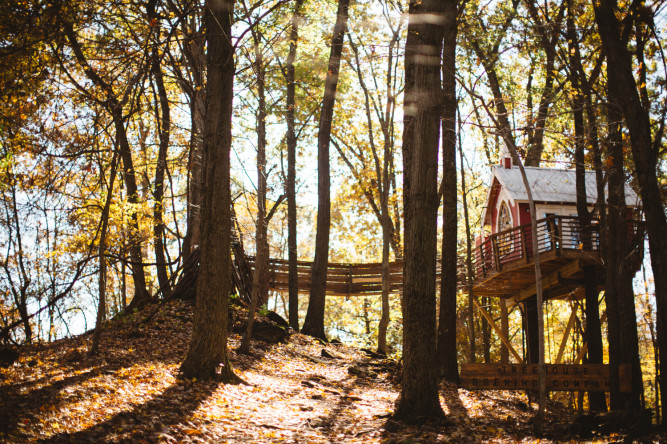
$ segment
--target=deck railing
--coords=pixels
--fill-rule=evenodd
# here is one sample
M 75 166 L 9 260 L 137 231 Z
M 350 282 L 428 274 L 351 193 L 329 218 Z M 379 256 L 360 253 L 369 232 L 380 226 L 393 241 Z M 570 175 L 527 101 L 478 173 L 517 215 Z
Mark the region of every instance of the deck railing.
M 539 253 L 553 252 L 557 256 L 568 250 L 581 250 L 598 251 L 600 247 L 599 221 L 593 218 L 588 226 L 582 226 L 579 218 L 575 216 L 563 216 L 553 215 L 537 221 L 537 240 Z M 526 224 L 494 234 L 483 240 L 481 244 L 475 246 L 474 267 L 477 277 L 486 276 L 490 272 L 497 272 L 502 271 L 504 265 L 523 259 L 527 263 L 533 258 L 532 231 L 530 224 Z

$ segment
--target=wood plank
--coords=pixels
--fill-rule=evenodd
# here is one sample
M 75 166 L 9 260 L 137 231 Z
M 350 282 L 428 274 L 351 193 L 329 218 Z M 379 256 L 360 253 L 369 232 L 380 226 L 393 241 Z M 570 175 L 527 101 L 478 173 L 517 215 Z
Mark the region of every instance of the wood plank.
M 556 364 L 560 364 L 562 359 L 563 354 L 566 346 L 567 341 L 569 338 L 570 333 L 576 319 L 577 307 L 576 309 L 576 305 L 573 309 L 571 306 L 571 314 L 564 334 L 559 349 L 555 362 Z
M 581 362 L 586 354 L 588 345 L 587 342 L 584 342 L 576 357 L 574 361 L 575 364 Z M 601 325 L 606 321 L 607 313 L 606 308 L 600 319 L 600 323 Z
M 461 382 L 464 387 L 474 390 L 536 390 L 538 386 L 538 364 L 461 364 Z M 576 365 L 570 364 L 545 364 L 546 388 L 550 391 L 609 391 L 609 365 L 603 364 Z M 623 365 L 619 367 L 621 391 L 628 393 L 631 389 L 631 369 L 629 365 Z
M 558 284 L 560 277 L 566 278 L 570 277 L 578 272 L 582 269 L 580 259 L 576 259 L 573 261 L 568 263 L 557 270 L 552 272 L 541 280 L 543 290 L 546 290 Z M 515 301 L 520 302 L 534 295 L 536 290 L 536 286 L 535 283 L 518 292 L 515 297 Z
M 518 362 L 522 362 L 522 357 L 518 354 L 509 341 L 509 339 L 505 336 L 500 328 L 496 324 L 494 320 L 482 306 L 478 303 L 475 297 L 474 303 L 477 308 L 490 324 L 494 330 L 495 330 L 502 342 L 512 354 Z

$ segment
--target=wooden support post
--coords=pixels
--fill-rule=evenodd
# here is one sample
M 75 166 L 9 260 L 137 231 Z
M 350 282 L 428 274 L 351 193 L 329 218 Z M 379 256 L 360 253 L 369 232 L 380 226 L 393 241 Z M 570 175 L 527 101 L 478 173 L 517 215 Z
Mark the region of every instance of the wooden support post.
M 475 300 L 474 303 L 477 308 L 484 317 L 489 323 L 496 332 L 501 340 L 501 341 L 508 349 L 512 354 L 517 361 L 517 362 L 521 363 L 523 358 L 518 354 L 509 341 L 508 337 L 504 335 L 500 328 L 496 324 L 493 319 L 485 309 Z
M 536 295 L 533 295 L 524 301 L 524 324 L 527 346 L 527 362 L 533 364 L 537 364 L 539 360 L 539 354 L 540 350 L 539 343 L 539 313 Z
M 577 364 L 583 360 L 583 358 L 587 352 L 587 348 L 588 346 L 587 342 L 584 342 L 576 357 L 574 361 L 574 364 Z
M 507 299 L 501 298 L 499 302 L 500 308 L 500 312 L 501 330 L 504 337 L 509 338 L 509 324 L 507 304 Z M 507 347 L 501 347 L 501 363 L 509 363 L 509 355 Z
M 571 314 L 561 343 L 559 349 L 555 362 L 555 364 L 560 364 L 562 359 L 563 354 L 571 331 L 573 326 L 576 319 L 577 308 L 575 306 L 571 308 Z

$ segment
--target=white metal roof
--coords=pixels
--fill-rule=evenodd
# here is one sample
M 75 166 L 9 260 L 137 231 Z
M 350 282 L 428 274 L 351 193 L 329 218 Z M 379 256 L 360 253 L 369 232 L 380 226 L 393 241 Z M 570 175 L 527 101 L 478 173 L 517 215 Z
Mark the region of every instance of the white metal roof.
M 576 204 L 576 183 L 575 170 L 557 169 L 534 167 L 524 167 L 531 189 L 534 201 L 539 202 L 568 203 Z M 514 201 L 528 201 L 528 197 L 524 186 L 519 167 L 505 168 L 496 164 L 493 168 L 493 174 L 499 182 L 510 194 Z M 588 204 L 595 204 L 597 197 L 597 191 L 595 171 L 586 170 L 585 177 L 587 200 Z M 632 188 L 626 182 L 625 191 L 626 205 L 634 207 L 640 205 L 640 200 Z

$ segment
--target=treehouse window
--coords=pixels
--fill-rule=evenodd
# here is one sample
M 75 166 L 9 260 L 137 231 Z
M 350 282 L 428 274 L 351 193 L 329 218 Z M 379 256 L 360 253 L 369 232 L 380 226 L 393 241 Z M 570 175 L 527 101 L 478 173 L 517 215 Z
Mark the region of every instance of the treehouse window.
M 506 202 L 503 201 L 500 209 L 498 221 L 498 232 L 501 233 L 512 228 L 513 227 L 510 210 Z M 501 256 L 513 251 L 513 232 L 507 232 L 499 236 L 498 245 L 499 252 Z

